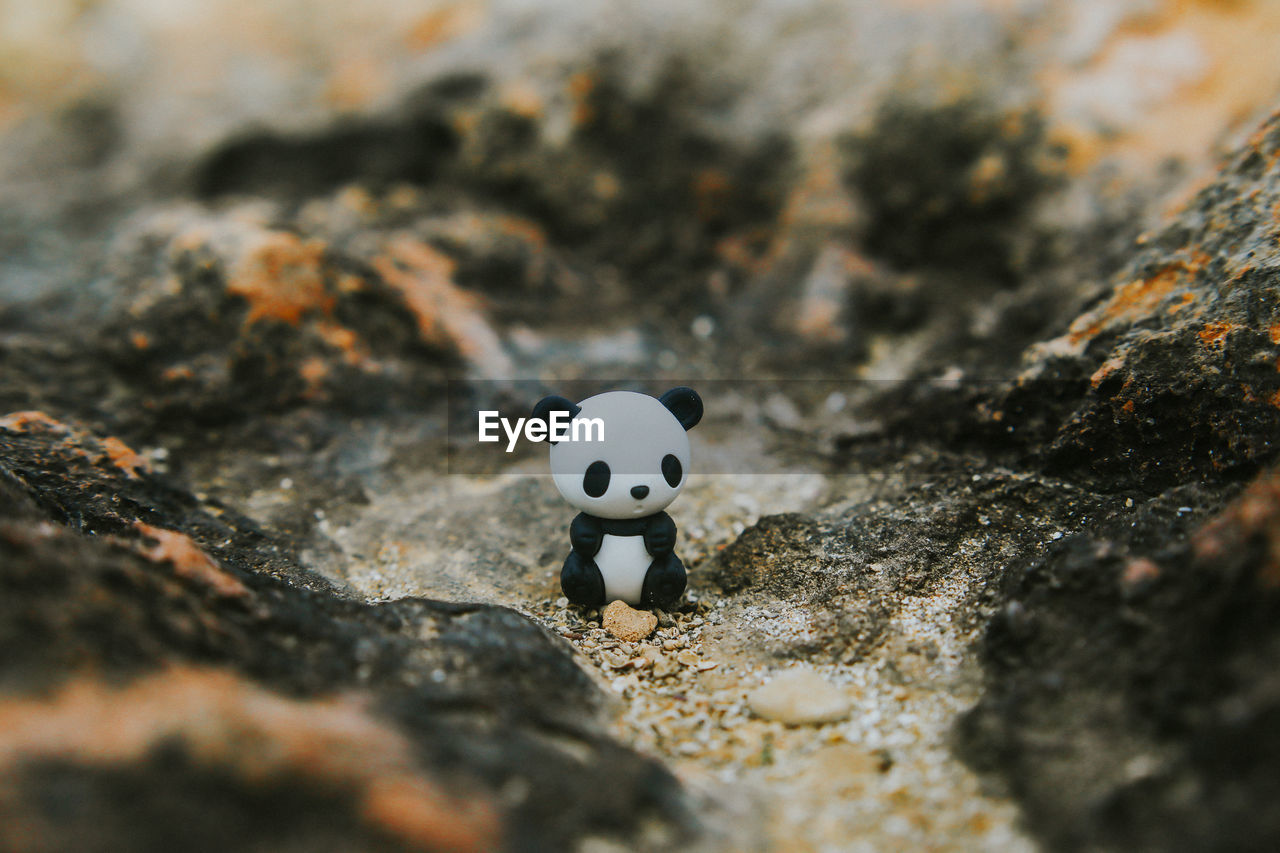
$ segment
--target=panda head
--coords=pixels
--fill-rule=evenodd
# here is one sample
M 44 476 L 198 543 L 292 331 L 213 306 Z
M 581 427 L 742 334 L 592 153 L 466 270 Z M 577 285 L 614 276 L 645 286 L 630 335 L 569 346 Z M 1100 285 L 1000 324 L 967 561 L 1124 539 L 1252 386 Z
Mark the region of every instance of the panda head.
M 554 411 L 566 412 L 572 423 L 582 422 L 576 442 L 571 435 L 551 445 L 550 466 L 556 486 L 567 501 L 583 513 L 607 519 L 637 518 L 660 512 L 676 498 L 686 483 L 690 460 L 690 444 L 686 433 L 702 418 L 703 404 L 696 391 L 682 386 L 664 393 L 660 398 L 629 391 L 613 391 L 590 397 L 576 404 L 556 395 L 542 399 L 534 409 L 534 416 L 549 421 Z M 597 430 L 588 428 L 596 418 L 603 426 L 603 440 Z

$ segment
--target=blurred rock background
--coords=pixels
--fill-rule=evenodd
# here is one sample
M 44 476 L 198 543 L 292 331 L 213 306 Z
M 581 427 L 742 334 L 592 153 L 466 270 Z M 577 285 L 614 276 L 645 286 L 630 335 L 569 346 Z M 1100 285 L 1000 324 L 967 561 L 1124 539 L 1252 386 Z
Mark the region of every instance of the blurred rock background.
M 9 2 L 0 5 L 0 816 L 0 847 L 17 850 L 428 849 L 433 850 L 1270 849 L 1280 837 L 1275 647 L 1280 552 L 1275 437 L 1280 434 L 1280 4 L 1269 0 L 944 0 L 570 4 L 558 2 Z M 697 473 L 673 509 L 691 576 L 690 599 L 640 644 L 610 638 L 598 616 L 561 605 L 556 580 L 568 519 L 536 453 L 485 454 L 458 425 L 480 405 L 522 415 L 539 394 L 614 385 L 699 387 L 709 415 L 694 435 Z M 752 692 L 790 668 L 825 679 L 847 717 L 806 724 L 761 715 Z

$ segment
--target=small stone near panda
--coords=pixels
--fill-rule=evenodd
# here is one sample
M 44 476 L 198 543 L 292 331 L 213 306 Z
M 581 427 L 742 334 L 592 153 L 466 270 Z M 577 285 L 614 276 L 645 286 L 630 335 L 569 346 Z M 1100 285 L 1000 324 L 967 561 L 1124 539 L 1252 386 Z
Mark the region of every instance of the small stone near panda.
M 665 678 L 677 675 L 682 671 L 682 667 L 669 657 L 665 656 L 655 662 L 653 668 L 653 675 L 657 678 Z
M 828 682 L 815 672 L 807 669 L 792 669 L 777 675 L 768 683 L 751 692 L 746 699 L 749 707 L 757 716 L 791 725 L 817 724 L 845 720 L 852 708 L 852 703 L 846 693 Z
M 650 612 L 634 609 L 622 600 L 615 600 L 606 607 L 603 614 L 603 627 L 612 635 L 625 642 L 637 642 L 646 638 L 656 629 L 658 621 L 656 616 Z

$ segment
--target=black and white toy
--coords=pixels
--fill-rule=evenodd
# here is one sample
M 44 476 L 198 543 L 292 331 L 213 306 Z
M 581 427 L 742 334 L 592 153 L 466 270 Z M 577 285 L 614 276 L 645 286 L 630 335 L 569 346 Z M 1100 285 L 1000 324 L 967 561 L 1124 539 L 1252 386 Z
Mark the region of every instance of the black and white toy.
M 677 528 L 664 509 L 678 496 L 687 481 L 691 449 L 687 432 L 701 420 L 704 403 L 693 389 L 678 386 L 658 398 L 630 391 L 612 391 L 593 396 L 576 404 L 560 396 L 548 396 L 535 405 L 534 416 L 549 423 L 556 412 L 565 412 L 570 421 L 598 419 L 603 423 L 603 438 L 584 428 L 578 440 L 552 442 L 550 464 L 555 484 L 565 499 L 580 511 L 569 527 L 572 548 L 561 571 L 561 589 L 572 603 L 595 608 L 617 599 L 639 607 L 669 606 L 679 599 L 686 587 L 686 569 L 674 552 Z

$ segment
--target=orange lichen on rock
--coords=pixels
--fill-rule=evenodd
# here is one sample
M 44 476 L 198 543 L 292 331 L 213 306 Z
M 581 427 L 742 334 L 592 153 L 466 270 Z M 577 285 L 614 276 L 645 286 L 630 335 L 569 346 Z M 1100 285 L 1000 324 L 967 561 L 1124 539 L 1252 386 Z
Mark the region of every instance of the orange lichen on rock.
M 255 237 L 245 249 L 229 272 L 228 291 L 242 297 L 250 304 L 246 325 L 269 319 L 292 325 L 298 325 L 305 313 L 313 312 L 326 315 L 332 311 L 335 299 L 326 289 L 322 267 L 325 244 L 318 240 L 303 240 L 296 235 L 280 231 L 265 231 Z
M 1101 306 L 1078 317 L 1070 326 L 1067 337 L 1069 344 L 1077 345 L 1096 336 L 1105 329 L 1115 325 L 1131 323 L 1150 315 L 1177 287 L 1193 278 L 1210 260 L 1209 256 L 1201 252 L 1194 252 L 1186 259 L 1170 263 L 1149 277 L 1127 282 L 1118 286 L 1109 300 Z
M 544 250 L 547 246 L 547 237 L 543 228 L 532 220 L 521 217 L 503 214 L 491 217 L 492 225 L 498 232 L 520 240 L 529 246 L 531 250 Z
M 457 287 L 452 278 L 456 264 L 450 257 L 407 234 L 401 234 L 388 240 L 385 253 L 373 259 L 373 265 L 388 285 L 398 291 L 415 319 L 420 335 L 426 343 L 453 348 L 469 363 L 491 378 L 510 375 L 511 364 L 496 334 L 484 316 L 479 298 Z
M 146 557 L 154 561 L 171 563 L 178 576 L 200 582 L 224 597 L 243 597 L 251 594 L 249 589 L 239 580 L 225 571 L 192 540 L 185 534 L 152 526 L 138 520 L 133 526 L 144 536 L 157 543 L 143 552 Z
M 571 75 L 568 80 L 568 93 L 574 105 L 572 116 L 572 122 L 575 127 L 581 127 L 591 122 L 596 114 L 590 103 L 590 98 L 599 83 L 594 75 L 586 71 L 580 71 Z
M 714 250 L 718 258 L 724 265 L 735 268 L 750 275 L 761 275 L 768 271 L 774 259 L 773 249 L 785 240 L 771 240 L 772 235 L 768 229 L 756 228 L 731 234 L 718 241 Z
M 1194 293 L 1184 293 L 1179 298 L 1179 300 L 1169 305 L 1166 311 L 1170 314 L 1176 314 L 1193 303 L 1197 299 Z
M 1256 576 L 1262 584 L 1273 589 L 1280 588 L 1280 470 L 1273 470 L 1256 478 L 1238 499 L 1197 531 L 1192 538 L 1193 553 L 1200 562 L 1213 564 L 1244 548 L 1261 545 L 1263 561 Z
M 109 436 L 101 439 L 100 443 L 108 460 L 116 467 L 125 472 L 128 477 L 135 479 L 139 477 L 139 472 L 150 472 L 150 464 L 147 459 L 133 450 L 121 440 L 115 437 Z
M 324 92 L 326 100 L 335 107 L 350 110 L 367 106 L 386 92 L 390 84 L 385 71 L 381 64 L 373 57 L 365 55 L 339 57 L 326 82 Z
M 1049 63 L 1037 75 L 1049 103 L 1052 138 L 1070 141 L 1071 166 L 1076 172 L 1112 155 L 1154 169 L 1174 157 L 1200 163 L 1220 140 L 1224 129 L 1249 118 L 1266 105 L 1280 84 L 1280 4 L 1263 0 L 1208 2 L 1204 0 L 1165 0 L 1133 5 L 1088 57 Z M 1090 4 L 1061 4 L 1065 18 L 1057 26 L 1083 33 L 1098 23 L 1101 8 Z
M 55 419 L 41 411 L 20 411 L 0 418 L 0 429 L 18 433 L 49 432 L 63 436 L 59 443 L 66 447 L 75 455 L 95 463 L 105 461 L 122 471 L 131 479 L 136 479 L 143 473 L 151 471 L 149 462 L 120 439 L 112 437 L 99 438 Z
M 369 369 L 373 368 L 368 349 L 361 337 L 355 331 L 334 322 L 324 322 L 316 325 L 316 332 L 326 344 L 340 353 L 344 362 L 349 365 Z
M 1209 346 L 1220 346 L 1228 334 L 1241 328 L 1239 324 L 1223 322 L 1206 323 L 1203 328 L 1197 334 L 1202 344 Z
M 986 154 L 978 159 L 970 170 L 968 176 L 970 203 L 977 205 L 984 204 L 995 194 L 1008 179 L 1007 173 L 1008 169 L 1005 157 L 994 154 Z M 1010 138 L 1016 138 L 1011 133 Z
M 779 217 L 783 233 L 808 227 L 834 229 L 848 228 L 855 224 L 857 212 L 844 185 L 842 171 L 844 156 L 835 142 L 824 142 L 816 146 L 809 167 L 804 172 L 795 188 L 788 194 Z
M 483 5 L 475 0 L 463 0 L 432 9 L 419 17 L 410 28 L 407 41 L 412 48 L 419 50 L 426 50 L 458 37 L 476 28 L 483 22 L 485 10 Z
M 9 414 L 0 419 L 0 429 L 16 432 L 29 432 L 34 430 L 60 432 L 69 432 L 70 428 L 65 424 L 40 411 L 29 410 Z
M 1268 330 L 1270 339 L 1273 344 L 1280 344 L 1280 321 L 1271 324 Z
M 1090 378 L 1090 386 L 1097 389 L 1105 379 L 1123 366 L 1124 362 L 1123 356 L 1118 355 L 1110 358 L 1103 362 Z
M 1138 558 L 1130 561 L 1126 566 L 1121 577 L 1121 585 L 1128 590 L 1160 577 L 1161 571 L 1158 565 L 1149 559 L 1145 558 Z
M 543 99 L 538 90 L 527 81 L 517 80 L 504 86 L 500 94 L 500 101 L 503 107 L 514 114 L 529 119 L 537 119 L 543 114 L 545 107 Z
M 408 236 L 401 236 L 391 242 L 386 255 L 375 259 L 374 266 L 386 282 L 400 292 L 413 315 L 423 339 L 433 344 L 444 344 L 449 341 L 442 322 L 442 316 L 452 310 L 473 310 L 479 305 L 475 297 L 458 289 L 451 279 L 457 266 L 453 259 L 435 249 Z
M 455 852 L 493 850 L 499 843 L 499 824 L 493 804 L 479 799 L 461 800 L 444 792 L 412 764 L 413 746 L 394 728 L 371 715 L 362 700 L 350 697 L 306 701 L 279 696 L 225 671 L 176 668 L 118 689 L 89 678 L 73 681 L 49 699 L 16 699 L 0 702 L 0 778 L 18 772 L 26 762 L 54 761 L 98 768 L 141 762 L 161 744 L 179 742 L 193 765 L 230 774 L 250 789 L 310 782 L 321 790 L 343 790 L 351 792 L 365 823 L 416 848 Z M 9 831 L 0 824 L 0 843 Z
M 302 396 L 308 399 L 324 399 L 324 382 L 332 372 L 330 365 L 322 358 L 318 356 L 313 356 L 304 360 L 299 366 L 298 371 L 306 386 Z

